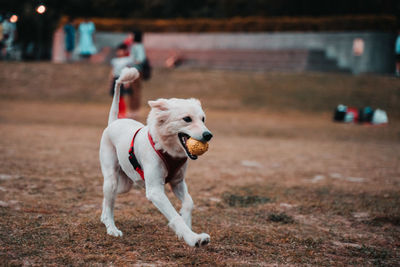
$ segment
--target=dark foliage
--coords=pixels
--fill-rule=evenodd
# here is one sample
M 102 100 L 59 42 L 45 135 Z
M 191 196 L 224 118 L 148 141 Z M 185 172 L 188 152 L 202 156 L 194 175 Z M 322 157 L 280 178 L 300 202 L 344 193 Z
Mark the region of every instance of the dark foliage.
M 196 0 L 192 1 L 180 0 L 88 0 L 84 1 L 78 0 L 72 0 L 58 1 L 54 0 L 40 1 L 25 0 L 15 1 L 8 1 L 2 0 L 0 3 L 0 11 L 4 12 L 6 11 L 22 13 L 28 7 L 43 3 L 49 7 L 49 12 L 53 11 L 58 14 L 77 16 L 133 18 L 174 18 L 178 17 L 191 18 L 207 17 L 212 18 L 221 18 L 255 16 L 318 16 L 335 15 L 358 14 L 386 14 L 399 15 L 400 9 L 400 2 L 395 0 L 364 0 L 348 1 L 344 0 L 330 1 L 304 0 L 283 0 L 279 1 L 269 0 L 208 0 L 204 1 Z

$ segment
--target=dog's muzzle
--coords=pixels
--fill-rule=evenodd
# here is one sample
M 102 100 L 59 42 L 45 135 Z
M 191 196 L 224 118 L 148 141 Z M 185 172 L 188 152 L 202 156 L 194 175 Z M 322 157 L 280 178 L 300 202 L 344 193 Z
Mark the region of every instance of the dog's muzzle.
M 178 136 L 181 143 L 186 153 L 190 159 L 195 160 L 199 157 L 198 156 L 191 154 L 188 149 L 186 144 L 187 140 L 191 137 L 187 134 L 183 133 L 179 133 Z

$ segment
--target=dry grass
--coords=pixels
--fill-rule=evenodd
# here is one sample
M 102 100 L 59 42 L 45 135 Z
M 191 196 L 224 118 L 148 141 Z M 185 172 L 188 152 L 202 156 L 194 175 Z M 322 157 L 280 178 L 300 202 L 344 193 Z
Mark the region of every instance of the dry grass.
M 193 229 L 211 234 L 212 242 L 204 248 L 189 248 L 168 229 L 166 221 L 153 205 L 146 200 L 143 189 L 136 189 L 117 198 L 116 224 L 125 233 L 121 239 L 108 236 L 99 220 L 102 196 L 102 180 L 98 160 L 98 142 L 107 117 L 110 99 L 107 95 L 107 67 L 86 65 L 16 64 L 1 63 L 0 116 L 0 262 L 5 265 L 95 266 L 110 265 L 238 265 L 242 266 L 275 264 L 329 266 L 356 265 L 398 266 L 400 239 L 400 143 L 400 125 L 398 120 L 399 80 L 388 77 L 323 74 L 265 74 L 261 73 L 183 70 L 174 72 L 157 70 L 153 80 L 146 84 L 144 98 L 197 96 L 202 99 L 209 127 L 215 136 L 207 153 L 189 166 L 187 180 L 196 206 L 193 216 Z M 380 106 L 388 110 L 391 123 L 385 127 L 335 124 L 331 122 L 331 109 L 338 103 Z M 170 199 L 177 208 L 180 204 L 167 189 Z
M 144 99 L 152 99 L 160 97 L 185 97 L 192 96 L 204 101 L 207 108 L 223 110 L 265 110 L 275 112 L 289 111 L 302 112 L 330 112 L 340 103 L 351 106 L 360 107 L 370 106 L 387 110 L 390 116 L 400 116 L 400 87 L 398 78 L 387 76 L 363 75 L 354 76 L 345 74 L 302 73 L 275 73 L 236 71 L 199 70 L 195 71 L 185 69 L 171 70 L 156 69 L 152 80 L 145 84 Z M 107 93 L 109 89 L 108 81 L 110 68 L 104 65 L 84 65 L 64 64 L 52 65 L 48 63 L 0 63 L 1 71 L 0 76 L 0 98 L 5 99 L 41 100 L 56 102 L 82 102 L 109 103 L 110 99 Z

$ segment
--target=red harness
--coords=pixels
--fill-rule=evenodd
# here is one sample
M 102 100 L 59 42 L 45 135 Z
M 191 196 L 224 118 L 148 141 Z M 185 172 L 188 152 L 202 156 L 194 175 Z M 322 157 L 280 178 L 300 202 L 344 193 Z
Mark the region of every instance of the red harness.
M 148 138 L 150 142 L 150 143 L 154 150 L 162 160 L 167 169 L 168 173 L 166 177 L 165 178 L 165 183 L 167 183 L 172 179 L 185 163 L 187 160 L 187 158 L 175 158 L 170 155 L 166 152 L 160 151 L 155 148 L 155 144 L 149 132 L 148 133 Z M 139 128 L 135 133 L 132 140 L 129 152 L 129 159 L 134 168 L 139 174 L 144 181 L 144 172 L 142 168 L 138 162 L 136 157 L 134 153 L 134 144 L 135 138 L 138 133 L 142 128 Z

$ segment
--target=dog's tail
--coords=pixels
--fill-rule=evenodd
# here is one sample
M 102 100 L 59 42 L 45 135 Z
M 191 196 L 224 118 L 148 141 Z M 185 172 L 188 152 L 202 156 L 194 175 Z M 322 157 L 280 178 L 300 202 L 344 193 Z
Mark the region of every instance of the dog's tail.
M 117 120 L 119 111 L 120 89 L 120 88 L 123 83 L 127 83 L 132 82 L 138 78 L 139 77 L 139 73 L 137 69 L 135 68 L 129 68 L 125 67 L 121 72 L 121 73 L 120 77 L 116 80 L 114 90 L 114 94 L 112 104 L 110 110 L 108 122 L 109 126 L 113 121 Z

